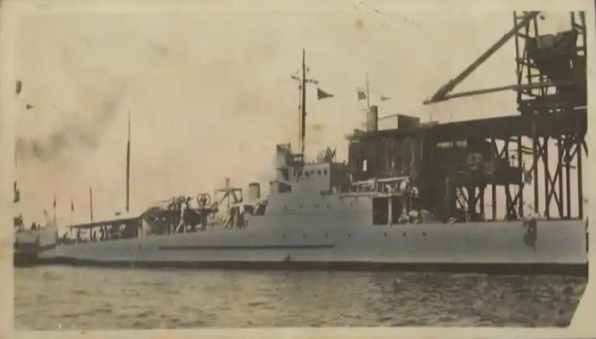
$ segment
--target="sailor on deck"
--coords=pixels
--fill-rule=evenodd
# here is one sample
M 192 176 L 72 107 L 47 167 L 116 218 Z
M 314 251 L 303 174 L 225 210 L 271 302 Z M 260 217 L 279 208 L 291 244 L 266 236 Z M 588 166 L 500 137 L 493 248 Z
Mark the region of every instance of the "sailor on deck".
M 534 209 L 532 204 L 528 204 L 527 207 L 528 211 L 528 215 L 523 218 L 523 225 L 527 227 L 527 231 L 523 238 L 525 245 L 532 247 L 534 251 L 536 251 L 537 229 L 537 225 L 538 227 L 537 221 L 540 217 L 538 213 Z
M 527 203 L 526 206 L 527 214 L 523 217 L 524 221 L 529 223 L 531 222 L 535 224 L 539 218 L 540 216 L 538 212 L 536 212 L 533 206 L 533 204 Z
M 189 205 L 190 199 L 191 198 L 186 198 L 185 200 L 181 201 L 180 206 L 181 210 L 180 219 L 179 223 L 176 229 L 176 233 L 179 233 L 182 229 L 182 232 L 186 232 L 186 228 L 188 224 Z
M 404 209 L 403 209 L 401 214 L 398 220 L 399 223 L 402 224 L 407 224 L 409 220 L 408 214 L 406 210 Z
M 419 211 L 412 209 L 414 210 L 410 210 L 408 214 L 408 222 L 414 224 L 422 223 L 421 222 L 421 217 Z

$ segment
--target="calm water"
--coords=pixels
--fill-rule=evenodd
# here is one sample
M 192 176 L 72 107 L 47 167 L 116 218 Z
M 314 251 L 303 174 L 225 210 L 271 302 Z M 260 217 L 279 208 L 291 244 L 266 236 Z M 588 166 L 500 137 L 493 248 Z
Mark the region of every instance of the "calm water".
M 169 328 L 225 327 L 372 326 L 565 326 L 569 324 L 587 283 L 586 279 L 574 277 L 530 276 L 499 276 L 451 274 L 336 272 L 287 272 L 194 270 L 118 269 L 47 266 L 15 269 L 15 328 L 20 329 L 146 329 Z

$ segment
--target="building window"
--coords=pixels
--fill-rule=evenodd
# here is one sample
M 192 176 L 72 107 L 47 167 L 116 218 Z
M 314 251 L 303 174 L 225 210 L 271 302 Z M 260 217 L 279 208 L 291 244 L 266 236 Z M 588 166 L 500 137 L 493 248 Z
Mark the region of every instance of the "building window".
M 327 175 L 328 171 L 327 173 L 327 169 L 324 169 L 323 171 L 324 175 Z
M 362 164 L 362 168 L 363 172 L 366 172 L 367 170 L 367 160 L 365 160 L 367 159 L 363 160 Z

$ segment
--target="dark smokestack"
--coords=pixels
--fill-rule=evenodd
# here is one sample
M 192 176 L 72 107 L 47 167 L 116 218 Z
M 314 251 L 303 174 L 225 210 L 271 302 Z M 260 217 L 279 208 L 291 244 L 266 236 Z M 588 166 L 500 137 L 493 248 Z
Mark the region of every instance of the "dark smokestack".
M 367 132 L 377 132 L 378 130 L 378 107 L 376 106 L 370 106 L 368 111 L 367 114 L 367 123 L 366 128 L 367 126 Z

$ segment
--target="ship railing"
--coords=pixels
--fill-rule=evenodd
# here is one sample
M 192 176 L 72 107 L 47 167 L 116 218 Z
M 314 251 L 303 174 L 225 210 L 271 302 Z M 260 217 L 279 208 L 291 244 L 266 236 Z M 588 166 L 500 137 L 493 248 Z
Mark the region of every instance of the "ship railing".
M 409 176 L 402 176 L 398 177 L 384 178 L 376 179 L 376 182 L 381 183 L 397 183 L 410 180 Z
M 381 193 L 387 196 L 402 195 L 405 191 L 409 190 L 409 184 L 410 178 L 407 176 L 400 176 L 402 177 L 380 178 L 374 178 L 362 181 L 353 182 L 351 185 L 352 187 L 352 193 L 357 192 Z
M 360 191 L 356 192 L 352 192 L 338 193 L 337 196 L 341 198 L 342 197 L 383 197 L 396 196 L 400 196 L 403 194 L 400 192 L 391 192 L 391 193 L 380 191 Z

